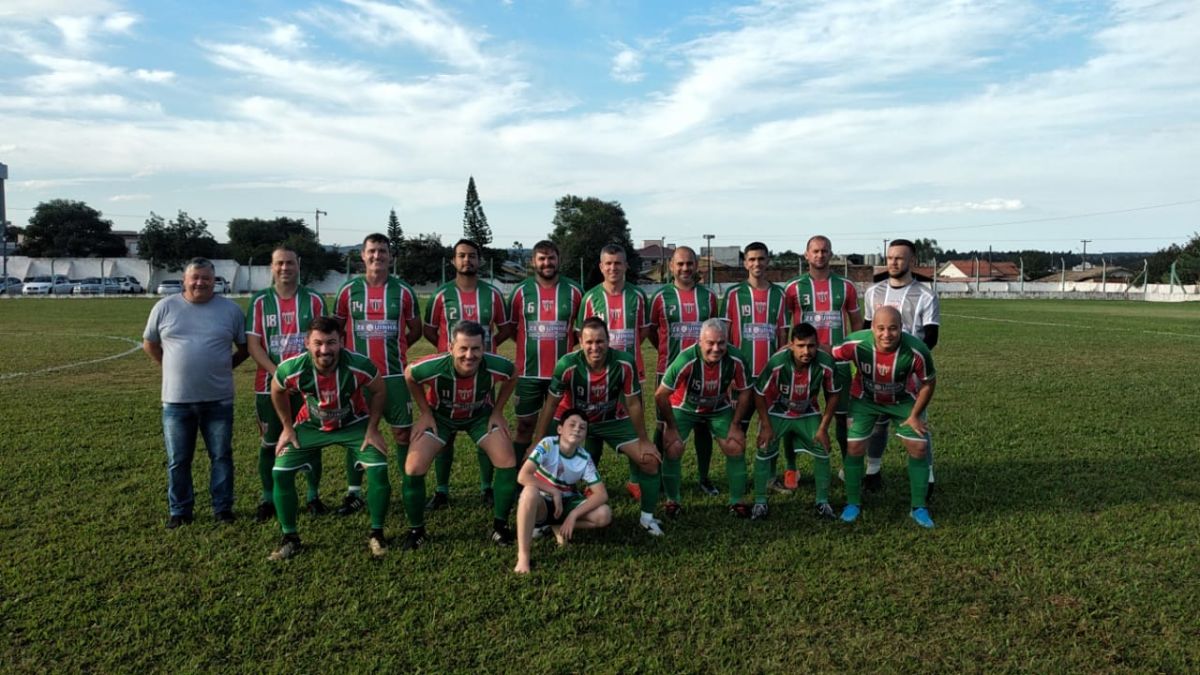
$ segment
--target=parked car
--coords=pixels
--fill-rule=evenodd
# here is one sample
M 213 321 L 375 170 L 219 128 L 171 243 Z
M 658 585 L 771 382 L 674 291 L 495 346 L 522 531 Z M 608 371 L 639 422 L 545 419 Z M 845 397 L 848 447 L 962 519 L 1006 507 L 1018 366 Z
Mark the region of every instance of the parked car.
M 97 294 L 110 295 L 120 294 L 122 291 L 120 284 L 113 278 L 88 277 L 75 286 L 73 293 L 77 295 L 93 295 Z
M 214 293 L 223 294 L 229 294 L 232 290 L 232 286 L 223 276 L 216 276 L 214 280 Z
M 19 295 L 22 293 L 23 283 L 19 278 L 13 277 L 6 277 L 0 285 L 0 295 Z
M 170 295 L 182 292 L 182 284 L 181 280 L 175 279 L 173 280 L 163 280 L 158 286 L 156 291 L 158 295 Z
M 135 294 L 139 294 L 144 293 L 144 289 L 138 280 L 132 276 L 113 277 L 113 279 L 119 286 L 122 293 Z
M 28 277 L 23 286 L 22 295 L 29 295 L 70 294 L 74 286 L 65 275 L 44 276 Z

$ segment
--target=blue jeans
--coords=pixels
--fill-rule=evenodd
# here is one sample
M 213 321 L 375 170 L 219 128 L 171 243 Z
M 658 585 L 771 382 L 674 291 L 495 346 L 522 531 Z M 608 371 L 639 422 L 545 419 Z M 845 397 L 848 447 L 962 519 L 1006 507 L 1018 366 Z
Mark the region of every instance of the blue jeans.
M 173 516 L 192 516 L 194 500 L 192 474 L 192 463 L 195 452 L 197 431 L 202 435 L 211 461 L 209 488 L 213 512 L 233 511 L 233 476 L 232 445 L 233 401 L 207 401 L 190 403 L 164 403 L 162 416 L 167 460 L 169 513 Z

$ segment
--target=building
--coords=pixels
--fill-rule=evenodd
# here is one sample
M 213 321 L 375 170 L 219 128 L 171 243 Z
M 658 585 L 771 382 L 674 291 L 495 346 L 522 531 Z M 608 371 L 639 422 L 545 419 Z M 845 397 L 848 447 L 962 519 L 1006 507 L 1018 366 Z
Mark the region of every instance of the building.
M 938 268 L 937 273 L 939 280 L 952 281 L 973 281 L 977 279 L 981 281 L 1022 281 L 1020 268 L 1017 263 L 1004 261 L 994 263 L 980 259 L 971 260 L 954 260 L 945 262 Z

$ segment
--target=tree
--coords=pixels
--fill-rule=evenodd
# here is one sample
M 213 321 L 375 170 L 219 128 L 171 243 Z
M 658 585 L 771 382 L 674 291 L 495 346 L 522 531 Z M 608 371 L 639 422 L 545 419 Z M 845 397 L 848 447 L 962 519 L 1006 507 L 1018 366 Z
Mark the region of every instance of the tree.
M 269 262 L 271 253 L 279 244 L 285 244 L 296 251 L 301 261 L 301 282 L 306 283 L 324 278 L 329 270 L 339 268 L 343 260 L 337 252 L 327 249 L 318 242 L 314 231 L 307 227 L 303 219 L 278 217 L 270 220 L 255 218 L 236 218 L 229 221 L 228 228 L 229 243 L 228 247 L 230 255 L 239 262 L 265 264 Z
M 1148 258 L 1148 276 L 1152 283 L 1170 283 L 1171 266 L 1175 263 L 1175 271 L 1179 282 L 1183 284 L 1196 284 L 1200 278 L 1200 233 L 1194 233 L 1191 239 L 1185 245 L 1173 244 L 1158 251 Z
M 102 217 L 101 213 L 83 202 L 63 199 L 56 199 L 38 204 L 28 222 L 22 247 L 23 254 L 32 257 L 120 257 L 126 255 L 125 243 L 119 236 L 112 234 L 112 223 Z
M 463 236 L 474 241 L 481 247 L 486 248 L 492 240 L 492 234 L 485 214 L 482 208 L 473 177 L 471 176 L 468 184 L 464 209 L 463 228 Z
M 441 283 L 443 268 L 451 255 L 450 249 L 443 245 L 439 234 L 420 234 L 413 238 L 405 241 L 405 255 L 399 266 L 399 275 L 411 284 L 421 284 L 431 282 Z
M 931 263 L 935 260 L 943 260 L 943 252 L 936 239 L 924 238 L 920 238 L 913 241 L 916 249 L 916 258 L 919 263 Z
M 393 274 L 397 274 L 399 260 L 404 249 L 404 237 L 403 230 L 397 216 L 394 207 L 390 212 L 387 224 L 386 235 L 388 237 L 390 250 L 393 261 Z
M 560 269 L 566 276 L 579 277 L 582 260 L 583 279 L 579 279 L 587 288 L 599 282 L 600 275 L 598 268 L 601 247 L 609 244 L 616 244 L 625 248 L 628 265 L 627 279 L 636 283 L 640 272 L 641 260 L 632 242 L 628 221 L 621 205 L 617 201 L 606 202 L 594 197 L 583 198 L 567 194 L 555 203 L 554 229 L 549 238 L 558 246 L 561 253 Z
M 184 211 L 180 210 L 175 220 L 165 221 L 163 217 L 152 212 L 139 236 L 138 257 L 159 265 L 170 271 L 180 271 L 192 257 L 217 257 L 221 251 L 221 247 L 208 231 L 206 220 L 192 218 Z

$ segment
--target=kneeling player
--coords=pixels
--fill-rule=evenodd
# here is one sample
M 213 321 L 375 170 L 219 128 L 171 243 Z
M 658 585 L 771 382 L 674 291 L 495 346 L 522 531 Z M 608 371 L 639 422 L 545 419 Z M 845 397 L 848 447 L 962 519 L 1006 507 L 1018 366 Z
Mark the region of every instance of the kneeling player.
M 386 389 L 376 367 L 368 358 L 342 348 L 342 325 L 331 317 L 315 317 L 305 338 L 306 353 L 280 363 L 272 381 L 271 398 L 283 427 L 277 444 L 273 475 L 273 498 L 283 537 L 280 547 L 270 555 L 271 560 L 285 560 L 301 549 L 296 520 L 297 506 L 295 472 L 311 469 L 321 449 L 330 445 L 340 445 L 355 453 L 355 466 L 365 471 L 369 485 L 368 504 L 371 520 L 368 547 L 372 556 L 378 558 L 386 553 L 384 527 L 391 491 L 387 468 L 386 443 L 378 431 L 378 424 L 387 403 Z M 296 393 L 304 396 L 304 406 L 293 416 L 290 396 Z M 363 390 L 370 394 L 369 408 Z
M 755 386 L 755 398 L 760 420 L 760 425 L 754 469 L 755 502 L 750 516 L 755 520 L 767 517 L 767 485 L 774 473 L 772 464 L 779 451 L 776 439 L 781 441 L 784 449 L 811 455 L 814 460 L 816 510 L 817 516 L 831 519 L 835 516 L 828 497 L 831 475 L 829 454 L 830 444 L 828 429 L 838 405 L 840 394 L 836 380 L 834 359 L 825 353 L 818 350 L 818 331 L 811 324 L 801 323 L 792 327 L 788 347 L 774 354 L 768 361 Z M 823 388 L 826 396 L 826 406 L 823 412 L 819 406 L 818 395 Z
M 507 524 L 516 485 L 516 471 L 513 447 L 502 410 L 515 388 L 514 364 L 502 356 L 484 352 L 484 329 L 478 322 L 463 320 L 455 324 L 451 332 L 450 352 L 431 356 L 408 366 L 405 376 L 413 400 L 420 410 L 420 417 L 413 426 L 412 441 L 407 459 L 403 498 L 410 529 L 403 548 L 416 549 L 425 544 L 426 475 L 433 460 L 445 447 L 449 438 L 457 431 L 465 431 L 480 450 L 486 453 L 495 469 L 492 480 L 494 521 L 491 538 L 495 544 L 511 544 L 512 536 Z M 502 384 L 498 395 L 493 401 L 493 391 L 497 382 Z
M 539 442 L 522 466 L 518 478 L 519 483 L 527 488 L 522 492 L 517 509 L 517 524 L 518 556 L 514 572 L 527 574 L 530 570 L 530 551 L 535 527 L 551 526 L 560 547 L 564 546 L 572 537 L 575 529 L 588 529 L 605 527 L 611 523 L 612 513 L 607 504 L 607 493 L 590 455 L 581 447 L 587 436 L 588 423 L 582 411 L 571 407 L 562 413 L 557 436 L 546 437 Z M 576 487 L 581 481 L 587 486 L 581 494 Z

